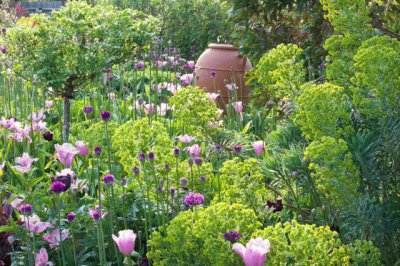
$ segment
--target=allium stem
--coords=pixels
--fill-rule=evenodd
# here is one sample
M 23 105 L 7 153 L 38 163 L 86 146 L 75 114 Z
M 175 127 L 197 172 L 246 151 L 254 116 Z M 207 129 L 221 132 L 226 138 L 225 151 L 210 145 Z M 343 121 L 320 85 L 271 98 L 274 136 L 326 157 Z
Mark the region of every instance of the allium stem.
M 33 250 L 32 249 L 31 237 L 30 228 L 29 217 L 28 215 L 24 217 L 26 217 L 26 220 L 28 228 L 27 236 L 28 242 L 28 261 L 30 266 L 33 266 L 34 264 Z

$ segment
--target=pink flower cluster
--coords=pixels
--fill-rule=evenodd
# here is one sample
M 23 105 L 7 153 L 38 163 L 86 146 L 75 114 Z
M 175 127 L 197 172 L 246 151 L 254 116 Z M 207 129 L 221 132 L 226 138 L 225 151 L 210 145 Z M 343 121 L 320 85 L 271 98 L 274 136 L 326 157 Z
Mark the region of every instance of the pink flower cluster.
M 6 119 L 3 117 L 0 121 L 0 126 L 9 130 L 13 132 L 7 136 L 9 137 L 7 138 L 16 140 L 18 142 L 22 142 L 25 138 L 30 144 L 32 141 L 30 133 L 37 131 L 41 133 L 46 129 L 47 122 L 44 122 L 45 116 L 43 110 L 39 111 L 41 112 L 36 113 L 34 112 L 28 116 L 28 120 L 32 120 L 29 122 L 24 124 L 18 121 L 13 118 Z

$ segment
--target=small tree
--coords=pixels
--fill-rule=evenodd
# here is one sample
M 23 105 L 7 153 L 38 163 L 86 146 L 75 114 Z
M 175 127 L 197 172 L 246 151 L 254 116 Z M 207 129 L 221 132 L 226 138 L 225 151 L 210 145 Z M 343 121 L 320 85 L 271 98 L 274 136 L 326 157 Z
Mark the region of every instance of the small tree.
M 51 87 L 55 94 L 64 97 L 64 110 L 63 141 L 68 142 L 70 114 L 70 101 L 74 96 L 75 92 L 82 89 L 90 82 L 99 77 L 104 69 L 113 65 L 124 63 L 134 56 L 139 50 L 150 44 L 157 26 L 157 20 L 138 11 L 126 9 L 120 11 L 111 6 L 91 6 L 84 2 L 78 2 L 72 1 L 57 12 L 53 12 L 51 17 L 41 14 L 36 14 L 29 18 L 21 21 L 4 36 L 0 44 L 4 46 L 2 62 L 12 69 L 14 74 L 37 84 L 45 89 Z

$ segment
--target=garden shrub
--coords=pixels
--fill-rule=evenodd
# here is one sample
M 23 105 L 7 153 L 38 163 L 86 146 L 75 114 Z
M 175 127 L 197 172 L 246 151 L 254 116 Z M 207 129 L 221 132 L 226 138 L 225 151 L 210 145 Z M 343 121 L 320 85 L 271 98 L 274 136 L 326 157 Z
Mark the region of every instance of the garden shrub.
M 270 241 L 271 248 L 266 260 L 266 264 L 271 265 L 348 265 L 352 264 L 363 265 L 359 263 L 368 262 L 364 265 L 380 265 L 380 257 L 379 250 L 373 246 L 371 242 L 363 241 L 358 241 L 354 244 L 346 245 L 342 245 L 337 232 L 329 230 L 329 227 L 318 227 L 313 224 L 301 225 L 294 220 L 292 223 L 278 223 L 274 226 L 269 226 L 261 230 L 256 231 L 251 238 L 262 237 Z
M 216 184 L 216 188 L 220 185 L 220 194 L 216 194 L 213 203 L 221 201 L 232 204 L 234 203 L 243 204 L 251 207 L 254 211 L 258 212 L 267 201 L 268 195 L 268 191 L 265 187 L 264 180 L 261 167 L 258 161 L 254 158 L 250 158 L 243 161 L 240 158 L 236 157 L 231 160 L 225 162 L 219 171 L 218 176 L 213 182 L 220 182 L 220 184 Z
M 316 183 L 318 188 L 327 198 L 332 200 L 334 204 L 342 204 L 347 202 L 358 195 L 359 181 L 359 171 L 357 167 L 353 162 L 352 155 L 349 151 L 346 142 L 342 139 L 336 139 L 332 137 L 322 137 L 321 140 L 314 141 L 305 149 L 304 158 L 310 161 L 309 169 L 313 171 L 312 176 Z
M 379 119 L 387 114 L 388 109 L 395 109 L 400 100 L 400 78 L 398 74 L 400 71 L 400 42 L 387 36 L 382 36 L 378 37 L 374 37 L 364 41 L 354 57 L 354 62 L 355 74 L 352 79 L 353 85 L 352 90 L 354 94 L 353 101 L 360 109 L 360 113 L 371 119 Z
M 197 87 L 186 87 L 178 91 L 174 96 L 170 98 L 169 104 L 174 109 L 173 113 L 179 128 L 184 132 L 190 135 L 198 135 L 203 132 L 210 129 L 208 123 L 216 120 L 218 112 L 218 109 L 216 105 L 207 95 L 205 91 Z
M 148 255 L 155 265 L 241 265 L 241 258 L 232 251 L 232 245 L 229 241 L 225 240 L 223 234 L 231 230 L 237 230 L 242 236 L 243 241 L 247 241 L 252 232 L 261 227 L 254 212 L 245 205 L 237 204 L 230 204 L 221 202 L 204 209 L 190 210 L 182 212 L 171 221 L 169 225 L 159 230 L 152 233 L 149 243 L 151 249 Z
M 294 44 L 280 45 L 266 53 L 260 60 L 256 67 L 250 73 L 250 79 L 254 79 L 261 85 L 253 90 L 253 97 L 264 104 L 270 98 L 278 100 L 285 97 L 286 98 L 291 99 L 300 93 L 300 85 L 305 82 L 305 76 L 306 72 L 303 66 L 305 64 L 301 58 L 303 50 Z
M 173 142 L 170 138 L 167 130 L 162 123 L 155 121 L 150 121 L 146 118 L 135 121 L 129 121 L 121 125 L 116 129 L 112 139 L 112 145 L 116 151 L 115 155 L 119 158 L 125 172 L 130 175 L 134 166 L 139 166 L 140 164 L 137 156 L 142 152 L 147 153 L 151 151 L 155 154 L 155 158 L 156 163 L 165 165 L 166 163 L 172 164 L 174 160 L 173 156 L 171 156 L 171 151 L 173 147 Z
M 324 136 L 338 137 L 345 132 L 351 132 L 350 123 L 350 114 L 347 110 L 348 97 L 344 93 L 344 88 L 327 83 L 317 85 L 315 84 L 307 83 L 302 86 L 302 94 L 296 98 L 297 110 L 295 117 L 295 121 L 300 127 L 306 139 L 311 140 L 317 140 Z
M 84 129 L 84 133 L 82 134 L 83 138 L 84 141 L 88 142 L 90 146 L 92 149 L 97 146 L 104 148 L 108 147 L 107 146 L 107 140 L 105 132 L 105 123 L 102 121 L 91 124 L 87 129 Z M 117 122 L 113 121 L 107 122 L 108 124 L 108 128 L 109 138 L 114 135 L 114 133 L 119 126 L 120 126 Z M 111 144 L 110 147 L 112 149 L 111 153 L 115 152 L 115 149 Z

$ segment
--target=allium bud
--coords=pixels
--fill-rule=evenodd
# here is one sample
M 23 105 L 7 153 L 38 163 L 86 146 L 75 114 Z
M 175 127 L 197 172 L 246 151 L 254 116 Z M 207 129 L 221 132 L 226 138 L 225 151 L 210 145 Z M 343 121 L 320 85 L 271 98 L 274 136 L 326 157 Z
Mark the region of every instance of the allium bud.
M 23 204 L 20 208 L 20 212 L 25 215 L 30 215 L 32 212 L 32 206 L 29 204 Z
M 146 160 L 146 156 L 143 152 L 139 154 L 138 158 L 141 164 L 144 164 Z
M 180 155 L 180 151 L 179 148 L 174 148 L 173 153 L 175 157 L 178 157 Z
M 106 111 L 102 111 L 104 112 L 101 112 L 101 117 L 103 121 L 109 121 L 111 118 L 110 112 Z
M 133 169 L 133 173 L 136 175 L 138 175 L 140 172 L 140 170 L 136 165 Z
M 66 215 L 68 221 L 71 222 L 75 219 L 75 214 L 73 213 L 68 213 L 67 216 Z
M 187 185 L 188 181 L 188 179 L 186 178 L 180 178 L 180 182 L 181 186 L 185 186 L 184 187 Z
M 114 177 L 112 174 L 108 174 L 104 176 L 103 179 L 104 183 L 107 184 L 111 184 L 113 183 L 115 178 Z
M 100 156 L 102 152 L 102 148 L 100 146 L 96 146 L 94 149 L 94 153 L 98 156 Z

